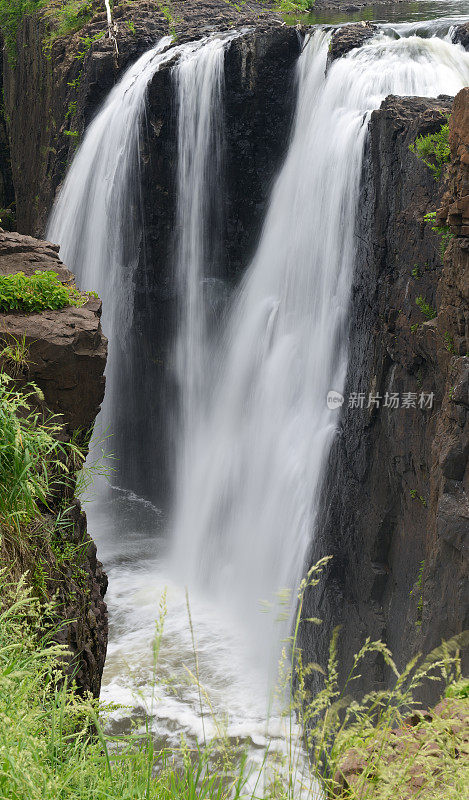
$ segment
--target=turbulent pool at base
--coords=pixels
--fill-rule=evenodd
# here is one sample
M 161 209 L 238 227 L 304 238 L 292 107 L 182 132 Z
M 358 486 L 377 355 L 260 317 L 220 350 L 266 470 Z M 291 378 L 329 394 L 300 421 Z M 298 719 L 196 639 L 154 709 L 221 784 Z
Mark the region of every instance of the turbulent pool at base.
M 288 722 L 270 702 L 273 669 L 292 620 L 288 613 L 261 612 L 260 601 L 274 602 L 282 590 L 294 592 L 304 568 L 327 456 L 336 428 L 334 413 L 324 403 L 328 389 L 342 390 L 347 366 L 347 314 L 354 261 L 354 227 L 368 117 L 388 94 L 432 96 L 455 93 L 469 82 L 469 54 L 433 34 L 441 32 L 441 22 L 425 24 L 426 39 L 417 37 L 409 25 L 393 26 L 325 71 L 329 34 L 319 29 L 310 37 L 299 60 L 297 113 L 288 154 L 274 188 L 259 247 L 235 297 L 222 331 L 212 336 L 205 304 L 208 265 L 216 261 L 216 244 L 206 238 L 206 211 L 223 169 L 223 54 L 232 37 L 217 37 L 168 49 L 167 40 L 139 60 L 124 76 L 87 132 L 54 209 L 48 236 L 62 245 L 61 257 L 76 272 L 81 287 L 97 289 L 104 301 L 103 327 L 110 338 L 108 393 L 103 413 L 111 427 L 119 371 L 125 364 L 125 336 L 129 320 L 120 316 L 132 290 L 131 265 L 136 263 L 139 245 L 138 214 L 132 217 L 131 230 L 122 229 L 124 209 L 138 197 L 138 122 L 144 111 L 146 86 L 154 73 L 175 53 L 180 58 L 172 72 L 179 122 L 177 281 L 181 298 L 178 336 L 174 344 L 174 367 L 181 396 L 175 507 L 169 517 L 124 487 L 107 489 L 97 484 L 87 510 L 89 526 L 109 576 L 110 641 L 101 698 L 124 706 L 111 714 L 110 727 L 117 731 L 148 711 L 157 742 L 177 746 L 182 732 L 189 743 L 216 735 L 219 724 L 230 738 L 248 743 L 253 761 L 261 765 L 267 741 L 272 740 L 271 751 L 285 749 Z M 160 599 L 166 588 L 168 609 L 153 695 L 152 643 Z M 189 673 L 196 669 L 184 587 L 188 587 L 201 683 L 210 699 L 201 710 L 199 693 Z M 139 442 L 127 442 L 128 448 L 138 451 Z

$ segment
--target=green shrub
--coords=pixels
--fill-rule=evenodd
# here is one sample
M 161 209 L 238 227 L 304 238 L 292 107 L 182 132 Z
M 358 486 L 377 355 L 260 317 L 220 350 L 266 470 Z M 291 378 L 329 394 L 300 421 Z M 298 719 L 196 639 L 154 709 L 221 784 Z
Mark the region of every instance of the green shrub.
M 418 296 L 415 301 L 421 312 L 427 320 L 431 320 L 437 316 L 437 311 L 432 307 L 430 305 L 422 296 Z
M 46 18 L 50 21 L 52 29 L 46 38 L 46 48 L 50 46 L 57 37 L 73 33 L 81 29 L 91 18 L 93 14 L 93 0 L 64 0 L 59 4 L 55 3 L 49 4 L 49 0 L 0 0 L 0 30 L 4 38 L 7 52 L 10 63 L 15 64 L 17 56 L 17 34 L 19 26 L 23 17 L 41 9 L 46 9 Z
M 46 7 L 45 18 L 51 22 L 51 29 L 44 42 L 46 54 L 50 49 L 53 43 L 57 38 L 75 33 L 82 29 L 91 19 L 94 13 L 93 4 L 93 0 L 66 0 L 59 6 L 52 6 L 47 9 L 47 1 L 45 4 Z M 102 4 L 104 11 L 104 0 Z
M 450 230 L 449 225 L 436 225 L 436 212 L 429 212 L 424 215 L 424 221 L 432 223 L 432 230 L 436 233 L 441 237 L 440 250 L 440 255 L 443 262 L 444 256 L 448 245 L 454 235 Z
M 54 271 L 37 271 L 28 277 L 22 272 L 9 275 L 0 275 L 0 312 L 19 311 L 29 313 L 47 310 L 58 310 L 68 306 L 80 307 L 87 302 L 88 296 L 80 293 L 74 285 L 63 285 Z
M 292 14 L 300 12 L 312 11 L 316 0 L 275 0 L 274 5 L 274 10 L 279 12 L 288 14 L 288 13 Z
M 449 130 L 449 124 L 445 123 L 437 133 L 418 137 L 414 143 L 410 145 L 409 149 L 423 161 L 426 166 L 430 168 L 433 173 L 435 180 L 439 180 L 444 166 L 450 161 Z

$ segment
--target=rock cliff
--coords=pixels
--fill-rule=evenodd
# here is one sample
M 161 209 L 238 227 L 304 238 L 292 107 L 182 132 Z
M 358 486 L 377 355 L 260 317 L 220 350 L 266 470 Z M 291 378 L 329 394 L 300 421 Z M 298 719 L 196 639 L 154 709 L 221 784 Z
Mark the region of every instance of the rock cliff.
M 342 623 L 341 658 L 346 666 L 367 635 L 386 641 L 402 667 L 417 651 L 427 651 L 468 626 L 467 567 L 467 539 L 469 534 L 468 491 L 468 312 L 467 165 L 469 150 L 468 89 L 458 94 L 453 107 L 450 99 L 388 98 L 371 117 L 369 145 L 365 160 L 360 215 L 357 225 L 357 265 L 353 289 L 350 337 L 350 361 L 345 398 L 349 405 L 351 393 L 364 393 L 364 408 L 345 408 L 338 437 L 330 459 L 317 540 L 310 561 L 325 553 L 334 555 L 320 591 L 308 595 L 306 614 L 325 619 L 320 639 L 304 624 L 301 641 L 309 656 L 322 662 L 333 627 Z M 451 110 L 451 159 L 444 198 L 430 171 L 408 149 L 418 135 L 437 132 Z M 454 235 L 441 260 L 441 238 L 423 218 L 442 204 L 439 223 L 447 219 Z M 368 688 L 386 683 L 388 677 L 377 661 L 361 682 Z M 386 393 L 399 395 L 399 408 L 384 407 Z M 432 396 L 432 407 L 418 407 L 421 394 Z M 427 321 L 416 301 L 419 297 L 428 304 Z M 381 398 L 379 408 L 368 400 L 370 394 Z
M 34 521 L 34 531 L 24 532 L 22 545 L 2 543 L 2 556 L 12 577 L 17 578 L 25 571 L 34 590 L 41 599 L 54 599 L 57 618 L 53 615 L 51 626 L 59 625 L 54 639 L 69 646 L 70 656 L 65 670 L 76 680 L 79 690 L 98 697 L 107 646 L 107 610 L 103 599 L 107 588 L 107 578 L 96 556 L 96 548 L 86 529 L 86 517 L 73 493 L 73 486 L 61 486 L 55 497 L 51 498 L 40 519 Z M 82 308 L 67 307 L 61 310 L 27 314 L 17 313 L 0 313 L 0 367 L 14 376 L 15 387 L 23 387 L 33 382 L 43 394 L 36 402 L 46 418 L 52 413 L 62 426 L 61 437 L 85 446 L 103 398 L 107 343 L 100 326 L 101 302 L 91 297 Z M 22 272 L 29 275 L 36 270 L 53 270 L 63 283 L 74 278 L 59 260 L 56 246 L 14 233 L 6 233 L 0 229 L 0 275 Z M 19 371 L 13 370 L 5 347 L 17 341 L 26 347 L 26 362 Z

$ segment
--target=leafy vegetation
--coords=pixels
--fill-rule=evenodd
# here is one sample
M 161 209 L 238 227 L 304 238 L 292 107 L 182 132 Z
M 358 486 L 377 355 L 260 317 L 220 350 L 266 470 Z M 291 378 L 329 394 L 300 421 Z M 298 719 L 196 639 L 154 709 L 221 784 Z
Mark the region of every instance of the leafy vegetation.
M 44 0 L 0 0 L 0 29 L 5 41 L 5 45 L 10 61 L 15 62 L 17 51 L 17 31 L 22 18 L 26 15 L 38 9 L 43 4 Z
M 41 9 L 45 9 L 45 17 L 51 24 L 51 29 L 46 41 L 46 46 L 50 46 L 57 37 L 76 32 L 82 28 L 91 18 L 93 13 L 93 0 L 64 0 L 60 2 L 51 2 L 51 0 L 0 0 L 0 30 L 5 40 L 5 44 L 10 62 L 15 63 L 17 56 L 17 34 L 19 26 L 23 17 Z
M 424 221 L 432 223 L 432 230 L 436 233 L 441 237 L 440 250 L 440 254 L 442 261 L 443 261 L 446 250 L 447 247 L 454 235 L 450 230 L 449 225 L 436 225 L 436 212 L 428 212 L 424 217 Z
M 449 124 L 445 123 L 437 133 L 424 136 L 419 136 L 414 143 L 410 145 L 409 149 L 422 160 L 425 165 L 430 168 L 433 173 L 435 180 L 439 180 L 441 176 L 443 168 L 450 160 L 449 129 Z
M 312 754 L 311 774 L 302 787 L 322 782 L 327 798 L 346 797 L 350 800 L 403 800 L 409 796 L 409 784 L 418 772 L 420 800 L 428 800 L 443 796 L 448 800 L 464 797 L 469 784 L 469 766 L 464 757 L 465 728 L 460 721 L 460 710 L 466 708 L 469 684 L 462 678 L 457 650 L 463 637 L 446 643 L 424 660 L 416 659 L 400 673 L 383 643 L 367 640 L 355 660 L 345 686 L 339 687 L 337 652 L 338 631 L 333 635 L 327 667 L 304 665 L 296 641 L 300 614 L 291 642 L 281 661 L 279 693 L 290 686 L 294 702 L 286 711 L 286 726 L 291 725 L 291 740 L 285 761 L 252 791 L 247 791 L 247 760 L 231 741 L 213 741 L 190 750 L 182 737 L 179 749 L 156 750 L 148 722 L 143 732 L 110 737 L 102 726 L 107 710 L 91 699 L 79 697 L 73 686 L 63 680 L 60 670 L 64 649 L 52 643 L 54 632 L 44 637 L 44 615 L 51 612 L 34 598 L 23 580 L 10 585 L 3 570 L 0 574 L 0 590 L 3 601 L 0 613 L 0 714 L 5 723 L 0 728 L 0 796 L 14 800 L 136 800 L 224 800 L 246 798 L 261 800 L 294 800 L 298 788 L 297 771 L 301 749 L 307 744 Z M 358 703 L 346 695 L 369 655 L 381 655 L 396 679 L 392 691 L 374 692 Z M 416 706 L 414 694 L 424 680 L 444 680 L 448 705 L 441 712 L 418 716 L 413 728 L 405 724 L 405 716 Z M 152 649 L 156 672 L 166 609 L 163 596 Z M 320 563 L 302 584 L 299 595 L 300 613 L 306 587 L 316 584 Z M 312 696 L 307 684 L 313 670 L 322 679 L 322 687 Z M 358 766 L 351 779 L 346 767 L 351 752 Z M 295 711 L 303 725 L 298 735 L 293 729 L 291 712 Z M 401 747 L 395 746 L 399 732 Z
M 82 307 L 88 300 L 88 295 L 80 293 L 75 285 L 62 283 L 54 271 L 42 271 L 38 270 L 33 274 L 28 276 L 21 272 L 8 275 L 0 275 L 0 312 L 18 311 L 29 313 L 38 312 L 46 310 L 58 310 L 68 306 Z
M 427 320 L 431 320 L 437 316 L 437 312 L 422 296 L 418 296 L 415 301 L 420 310 L 423 315 Z
M 305 12 L 310 11 L 314 8 L 315 0 L 275 0 L 274 8 L 278 11 L 285 13 Z
M 454 339 L 447 330 L 444 334 L 445 349 L 454 356 L 456 353 Z
M 50 48 L 55 40 L 60 37 L 75 33 L 80 30 L 89 22 L 93 15 L 94 11 L 94 5 L 93 0 L 67 0 L 57 5 L 51 4 L 49 5 L 47 1 L 42 4 L 46 7 L 45 17 L 51 24 L 49 33 L 44 43 L 46 52 L 50 52 Z
M 83 454 L 76 445 L 61 442 L 62 427 L 54 417 L 44 420 L 41 412 L 34 406 L 43 401 L 42 392 L 32 384 L 23 392 L 12 386 L 12 379 L 0 371 L 0 527 L 6 530 L 12 530 L 19 535 L 49 505 L 51 496 L 56 488 L 70 479 L 69 463 L 77 469 L 83 464 Z

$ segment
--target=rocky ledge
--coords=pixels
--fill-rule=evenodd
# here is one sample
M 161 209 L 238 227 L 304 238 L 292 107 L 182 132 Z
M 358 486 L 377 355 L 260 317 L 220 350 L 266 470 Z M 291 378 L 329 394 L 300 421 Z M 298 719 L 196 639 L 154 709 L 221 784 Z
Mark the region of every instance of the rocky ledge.
M 67 645 L 70 655 L 64 662 L 64 671 L 76 680 L 78 690 L 98 696 L 106 653 L 108 624 L 104 598 L 107 587 L 107 578 L 96 556 L 96 547 L 86 530 L 86 517 L 70 487 L 61 487 L 40 516 L 24 534 L 22 547 L 2 545 L 2 557 L 12 579 L 26 572 L 33 589 L 42 598 L 54 599 L 53 628 L 59 630 L 54 636 L 58 643 Z M 92 297 L 82 308 L 67 307 L 61 310 L 38 313 L 0 313 L 0 349 L 16 340 L 26 345 L 26 364 L 20 373 L 12 372 L 8 356 L 0 358 L 0 367 L 14 375 L 16 387 L 22 387 L 33 382 L 43 394 L 36 402 L 46 418 L 53 412 L 63 425 L 62 437 L 86 443 L 104 395 L 107 343 L 100 326 L 101 302 Z M 64 284 L 74 277 L 59 259 L 57 246 L 25 236 L 0 230 L 0 275 L 22 271 L 28 275 L 37 270 L 53 270 Z
M 363 45 L 366 41 L 374 36 L 377 30 L 377 26 L 367 22 L 362 22 L 355 24 L 346 25 L 335 30 L 332 36 L 328 56 L 328 66 L 335 60 L 346 55 L 350 51 Z
M 452 39 L 454 43 L 458 43 L 462 45 L 466 50 L 469 50 L 469 22 L 462 25 L 457 26 L 453 31 Z
M 91 297 L 82 308 L 69 307 L 56 311 L 28 314 L 14 313 L 0 314 L 0 339 L 24 338 L 28 349 L 28 368 L 21 377 L 23 381 L 36 383 L 43 392 L 46 406 L 52 413 L 62 415 L 69 432 L 86 431 L 92 426 L 97 415 L 104 395 L 105 382 L 104 375 L 107 353 L 107 342 L 101 330 L 101 300 Z M 0 229 L 0 274 L 9 274 L 21 271 L 28 275 L 37 270 L 54 270 L 62 282 L 66 283 L 74 280 L 72 273 L 63 265 L 58 256 L 58 246 L 16 233 L 5 232 Z

